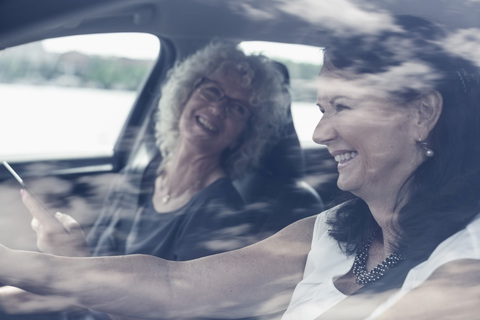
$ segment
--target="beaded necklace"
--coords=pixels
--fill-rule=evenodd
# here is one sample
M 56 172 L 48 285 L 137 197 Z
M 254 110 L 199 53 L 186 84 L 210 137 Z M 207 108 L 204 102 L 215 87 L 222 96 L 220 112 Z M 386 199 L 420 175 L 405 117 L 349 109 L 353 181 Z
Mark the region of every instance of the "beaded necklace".
M 375 236 L 375 230 L 363 245 L 357 252 L 355 258 L 353 266 L 353 272 L 356 278 L 356 284 L 364 285 L 375 281 L 379 279 L 383 276 L 386 271 L 392 268 L 405 259 L 401 254 L 396 253 L 392 253 L 384 260 L 374 268 L 368 272 L 366 268 L 366 263 L 369 255 L 368 253 L 371 245 Z

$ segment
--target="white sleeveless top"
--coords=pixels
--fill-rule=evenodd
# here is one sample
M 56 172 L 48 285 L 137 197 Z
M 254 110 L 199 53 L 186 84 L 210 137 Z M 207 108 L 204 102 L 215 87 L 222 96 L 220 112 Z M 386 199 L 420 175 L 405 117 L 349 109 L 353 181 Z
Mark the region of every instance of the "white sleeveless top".
M 328 235 L 328 226 L 326 220 L 333 215 L 338 207 L 334 207 L 318 215 L 315 224 L 312 241 L 312 247 L 307 259 L 303 280 L 297 285 L 287 310 L 281 320 L 313 320 L 332 307 L 347 297 L 334 286 L 333 281 L 347 273 L 353 265 L 354 256 L 347 256 L 340 249 L 336 241 Z M 428 259 L 410 270 L 401 289 L 377 307 L 371 315 L 365 319 L 371 320 L 375 319 L 390 307 L 400 300 L 403 296 L 421 284 L 440 266 L 454 260 L 463 259 L 480 259 L 480 214 L 464 229 L 453 235 L 444 241 L 436 248 Z

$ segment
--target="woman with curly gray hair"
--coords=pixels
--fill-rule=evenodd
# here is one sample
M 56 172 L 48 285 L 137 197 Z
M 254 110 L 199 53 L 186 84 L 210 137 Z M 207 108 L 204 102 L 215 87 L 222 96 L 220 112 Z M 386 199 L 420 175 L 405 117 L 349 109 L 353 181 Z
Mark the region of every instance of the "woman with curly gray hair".
M 172 68 L 162 89 L 156 120 L 156 142 L 162 156 L 154 159 L 145 172 L 144 185 L 149 186 L 138 202 L 127 195 L 124 187 L 118 192 L 112 192 L 103 213 L 87 236 L 88 250 L 83 241 L 72 241 L 80 244 L 70 247 L 65 245 L 66 241 L 57 236 L 65 228 L 47 228 L 41 217 L 33 217 L 32 226 L 37 233 L 39 250 L 55 254 L 75 256 L 128 254 L 139 253 L 149 254 L 171 260 L 186 260 L 238 248 L 251 242 L 259 217 L 243 209 L 243 202 L 231 179 L 240 175 L 249 167 L 255 167 L 266 150 L 277 141 L 282 127 L 286 124 L 290 97 L 288 85 L 284 75 L 275 62 L 261 55 L 246 55 L 233 44 L 224 42 L 212 42 Z M 217 240 L 222 241 L 236 236 L 246 241 L 236 241 L 234 245 L 211 246 Z M 250 227 L 237 233 L 219 231 L 249 223 Z M 72 234 L 63 235 L 70 239 Z
M 150 186 L 144 201 L 137 201 L 128 195 L 123 185 L 120 192 L 111 192 L 108 204 L 87 237 L 87 245 L 80 226 L 67 214 L 56 214 L 57 221 L 53 221 L 39 210 L 32 210 L 32 227 L 37 233 L 37 245 L 41 251 L 62 256 L 105 256 L 131 254 L 146 254 L 170 260 L 189 260 L 242 247 L 268 235 L 257 232 L 262 218 L 258 214 L 244 210 L 243 201 L 231 182 L 231 178 L 239 176 L 249 167 L 255 167 L 266 150 L 278 140 L 282 127 L 286 124 L 290 99 L 289 90 L 285 76 L 274 62 L 261 55 L 246 55 L 233 44 L 215 41 L 177 65 L 171 70 L 163 87 L 156 120 L 156 140 L 161 156 L 150 164 L 145 173 L 146 184 Z M 42 302 L 32 309 L 31 305 L 10 303 L 9 312 L 38 312 L 69 309 L 69 304 L 64 305 L 55 300 L 51 306 L 48 298 L 36 296 L 20 290 L 10 292 L 0 291 L 3 301 L 37 301 Z
M 162 91 L 162 96 L 159 106 L 159 117 L 156 125 L 157 133 L 157 143 L 165 160 L 169 160 L 173 157 L 181 133 L 179 123 L 188 101 L 198 88 L 202 89 L 205 84 L 205 79 L 214 74 L 222 77 L 232 74 L 237 78 L 235 85 L 246 91 L 244 103 L 250 114 L 246 122 L 246 127 L 239 136 L 236 147 L 224 150 L 221 161 L 223 168 L 228 176 L 233 177 L 239 176 L 249 165 L 256 166 L 264 151 L 278 139 L 278 132 L 285 122 L 290 99 L 288 88 L 284 83 L 283 76 L 272 62 L 268 58 L 258 55 L 246 55 L 235 46 L 228 43 L 216 42 L 209 45 L 173 68 Z M 231 105 L 226 109 L 233 115 L 230 111 L 239 106 Z
M 202 220 L 201 226 L 212 220 L 209 225 L 218 225 L 212 229 L 220 228 L 218 214 L 224 215 L 230 210 L 239 211 L 241 200 L 230 179 L 240 176 L 249 167 L 255 167 L 265 151 L 278 140 L 280 130 L 286 123 L 290 98 L 288 86 L 283 75 L 274 62 L 261 55 L 246 55 L 233 44 L 221 42 L 213 42 L 175 66 L 170 72 L 163 88 L 156 119 L 156 139 L 162 158 L 157 170 L 152 200 L 155 211 L 169 213 L 181 211 L 186 213 L 185 220 Z M 246 213 L 241 213 L 237 219 L 227 224 L 231 225 L 242 224 L 247 218 Z M 190 252 L 186 258 L 194 258 Z M 146 230 L 142 228 L 140 233 L 144 234 Z
M 148 195 L 152 204 L 137 214 L 125 245 L 126 253 L 146 253 L 172 260 L 186 260 L 239 248 L 259 238 L 256 231 L 261 217 L 251 212 L 243 210 L 243 201 L 232 183 L 232 178 L 240 176 L 248 167 L 255 167 L 265 151 L 278 140 L 280 130 L 286 124 L 290 95 L 284 76 L 273 61 L 259 55 L 246 55 L 233 44 L 221 42 L 213 42 L 175 66 L 170 72 L 163 88 L 156 119 L 156 141 L 161 154 L 161 162 L 153 165 L 157 167 L 151 185 L 155 187 Z M 104 252 L 101 239 L 96 246 L 97 255 L 111 254 L 110 250 Z M 225 242 L 220 246 L 211 244 Z M 107 241 L 107 249 L 112 241 Z

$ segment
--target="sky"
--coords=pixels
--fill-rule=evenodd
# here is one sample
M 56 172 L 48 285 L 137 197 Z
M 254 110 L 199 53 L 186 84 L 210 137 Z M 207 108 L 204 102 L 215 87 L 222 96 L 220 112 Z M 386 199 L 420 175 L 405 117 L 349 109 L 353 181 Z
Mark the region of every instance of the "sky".
M 159 50 L 159 40 L 154 36 L 149 34 L 131 33 L 121 33 L 117 34 L 108 34 L 80 36 L 74 36 L 56 39 L 51 39 L 43 41 L 43 45 L 46 50 L 54 52 L 77 51 L 89 54 L 126 57 L 136 59 L 155 59 Z M 240 46 L 246 53 L 261 53 L 273 58 L 284 58 L 300 62 L 304 62 L 317 64 L 321 64 L 321 53 L 320 48 L 301 45 L 289 45 L 277 43 L 259 42 L 244 42 Z

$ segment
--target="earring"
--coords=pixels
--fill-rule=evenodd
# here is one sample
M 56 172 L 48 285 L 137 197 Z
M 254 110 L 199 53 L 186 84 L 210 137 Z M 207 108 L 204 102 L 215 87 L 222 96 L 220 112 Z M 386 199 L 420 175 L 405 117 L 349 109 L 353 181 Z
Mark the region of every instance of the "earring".
M 419 138 L 417 141 L 420 147 L 423 151 L 424 155 L 429 158 L 433 157 L 435 152 L 428 147 L 428 143 L 425 141 L 421 141 L 423 140 Z

